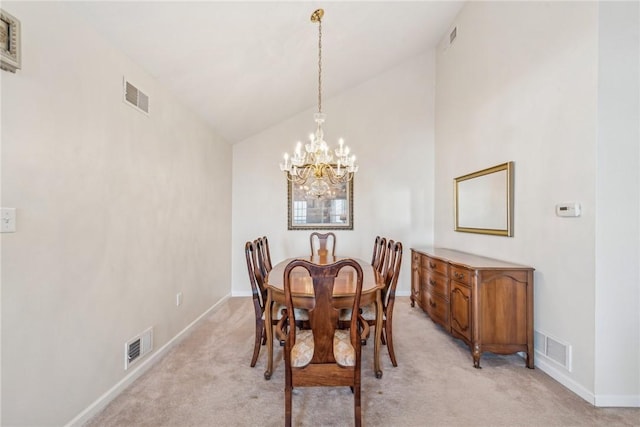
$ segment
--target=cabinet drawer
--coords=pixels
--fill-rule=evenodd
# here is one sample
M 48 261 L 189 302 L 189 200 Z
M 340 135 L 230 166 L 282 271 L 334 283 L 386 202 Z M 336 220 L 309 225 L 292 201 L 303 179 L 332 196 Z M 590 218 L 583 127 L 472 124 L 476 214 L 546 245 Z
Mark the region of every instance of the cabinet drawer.
M 444 276 L 448 276 L 448 263 L 444 261 L 438 259 L 427 257 L 422 257 L 422 266 L 432 271 L 436 271 Z
M 436 272 L 427 270 L 423 270 L 423 272 L 426 276 L 426 284 L 431 287 L 433 292 L 444 298 L 446 300 L 448 300 L 449 290 L 449 283 L 448 278 Z
M 445 329 L 449 330 L 449 303 L 442 297 L 434 293 L 432 287 L 428 286 L 425 294 L 423 297 L 422 303 L 427 313 L 433 321 L 442 325 Z
M 451 267 L 451 278 L 459 283 L 470 286 L 471 280 L 471 271 L 465 268 L 453 265 Z

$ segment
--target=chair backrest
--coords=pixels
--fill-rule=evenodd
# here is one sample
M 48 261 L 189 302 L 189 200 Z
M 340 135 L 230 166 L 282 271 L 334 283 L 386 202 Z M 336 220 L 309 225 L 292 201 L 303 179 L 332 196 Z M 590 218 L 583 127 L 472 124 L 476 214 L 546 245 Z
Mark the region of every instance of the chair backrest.
M 396 288 L 401 267 L 403 247 L 401 242 L 394 242 L 393 240 L 389 240 L 387 244 L 386 253 L 382 274 L 385 282 L 385 289 L 383 292 L 383 306 L 385 307 L 392 306 L 394 301 Z
M 257 241 L 247 241 L 245 245 L 245 253 L 249 277 L 251 285 L 254 305 L 256 312 L 256 316 L 261 316 L 264 309 L 264 305 L 266 301 L 267 293 L 265 285 L 265 274 L 261 265 L 262 263 L 261 258 L 262 258 L 260 249 L 258 248 Z
M 343 259 L 329 265 L 319 265 L 300 259 L 289 262 L 284 272 L 284 287 L 285 299 L 288 313 L 294 313 L 291 289 L 291 273 L 294 268 L 301 267 L 307 270 L 312 280 L 314 292 L 314 307 L 309 310 L 309 324 L 313 332 L 314 346 L 314 352 L 310 364 L 336 363 L 333 351 L 334 334 L 338 326 L 340 309 L 335 307 L 333 292 L 336 277 L 341 269 L 350 267 L 356 270 L 356 286 L 352 308 L 354 313 L 359 311 L 363 279 L 363 271 L 359 264 L 353 259 Z M 356 352 L 356 369 L 360 368 L 360 337 L 357 325 L 357 316 L 352 316 L 350 324 L 350 341 Z M 288 333 L 285 345 L 285 362 L 290 363 L 290 353 L 295 343 L 296 333 Z M 289 331 L 296 331 L 295 316 L 289 315 Z
M 324 233 L 314 232 L 310 234 L 311 255 L 325 256 L 329 255 L 335 256 L 336 235 L 332 232 Z
M 263 271 L 263 275 L 269 273 L 272 269 L 272 265 L 271 261 L 269 245 L 267 237 L 263 236 L 255 240 L 254 243 L 256 243 L 260 251 L 260 255 L 262 263 L 261 267 Z
M 381 272 L 383 267 L 385 258 L 386 250 L 386 238 L 378 236 L 376 236 L 373 249 L 373 253 L 371 265 L 379 272 Z

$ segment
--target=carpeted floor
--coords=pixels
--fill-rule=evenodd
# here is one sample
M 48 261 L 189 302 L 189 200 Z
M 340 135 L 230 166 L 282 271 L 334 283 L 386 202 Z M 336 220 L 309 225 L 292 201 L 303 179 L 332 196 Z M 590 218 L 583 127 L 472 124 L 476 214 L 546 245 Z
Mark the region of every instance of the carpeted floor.
M 407 296 L 396 300 L 394 319 L 394 337 L 399 367 L 392 367 L 385 346 L 382 350 L 383 378 L 376 379 L 373 372 L 373 346 L 371 340 L 363 349 L 362 394 L 364 426 L 640 426 L 640 408 L 595 408 L 539 370 L 525 368 L 523 359 L 517 356 L 500 356 L 485 353 L 481 360 L 482 370 L 474 369 L 468 347 L 441 331 L 419 308 L 411 308 Z M 198 325 L 194 331 L 86 425 L 91 426 L 280 426 L 284 424 L 283 362 L 280 347 L 275 346 L 274 374 L 270 382 L 263 379 L 266 362 L 266 347 L 261 353 L 255 368 L 249 367 L 253 347 L 254 323 L 251 297 L 230 299 Z M 293 390 L 293 421 L 296 426 L 347 426 L 353 424 L 353 397 L 349 388 L 306 388 Z

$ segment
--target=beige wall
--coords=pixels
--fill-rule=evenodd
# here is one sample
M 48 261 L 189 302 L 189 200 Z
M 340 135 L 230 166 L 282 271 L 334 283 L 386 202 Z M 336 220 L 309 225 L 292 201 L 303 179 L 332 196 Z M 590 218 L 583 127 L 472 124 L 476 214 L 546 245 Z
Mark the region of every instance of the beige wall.
M 427 52 L 334 98 L 323 100 L 323 110 L 327 113 L 325 139 L 334 146 L 342 136 L 357 156 L 360 169 L 354 179 L 354 231 L 337 231 L 337 253 L 370 259 L 375 235 L 384 235 L 403 242 L 405 249 L 403 268 L 399 279 L 398 292 L 408 295 L 410 279 L 410 246 L 432 243 L 433 213 L 433 135 L 434 59 L 433 52 Z M 309 252 L 309 231 L 287 231 L 287 202 L 286 179 L 277 166 L 284 152 L 291 152 L 297 140 L 304 140 L 314 128 L 313 108 L 233 146 L 233 295 L 249 295 L 250 291 L 244 254 L 244 243 L 262 235 L 268 235 L 274 262 Z M 324 75 L 325 81 L 330 81 L 331 75 Z
M 640 352 L 638 278 L 638 171 L 637 104 L 634 140 L 633 124 L 620 134 L 609 132 L 606 139 L 600 139 L 601 116 L 620 100 L 598 105 L 603 94 L 597 66 L 607 59 L 598 48 L 605 31 L 599 25 L 599 10 L 609 3 L 583 2 L 469 2 L 454 21 L 458 37 L 450 47 L 443 42 L 437 52 L 436 93 L 435 244 L 535 266 L 535 329 L 570 345 L 573 351 L 571 371 L 537 355 L 536 364 L 589 402 L 624 406 L 640 406 Z M 515 203 L 514 236 L 510 238 L 454 232 L 452 178 L 508 161 L 515 161 Z M 608 81 L 623 85 L 620 93 L 638 93 L 637 76 L 616 73 L 609 67 Z M 580 201 L 584 212 L 580 218 L 561 218 L 554 215 L 557 202 Z M 624 55 L 638 55 L 637 37 L 634 44 L 616 44 Z M 627 235 L 618 232 L 615 223 L 618 210 L 628 222 Z M 627 172 L 617 176 L 615 156 L 622 156 Z M 613 229 L 617 235 L 604 246 L 597 233 L 607 237 Z M 596 268 L 609 272 L 606 278 L 598 277 Z M 595 388 L 597 376 L 607 388 Z M 609 22 L 610 28 L 621 27 L 618 20 Z M 621 13 L 634 15 L 633 2 L 630 9 Z M 604 182 L 607 191 L 596 193 Z M 610 325 L 600 324 L 614 318 Z
M 598 26 L 599 30 L 598 48 L 599 52 L 598 81 L 598 134 L 596 171 L 597 183 L 595 294 L 595 393 L 597 406 L 640 406 L 640 20 L 640 2 L 603 2 L 599 4 Z
M 214 304 L 230 293 L 231 147 L 132 62 L 67 13 L 61 3 L 3 2 L 2 7 L 22 21 L 22 69 L 15 74 L 2 72 L 2 206 L 17 208 L 17 233 L 2 234 L 2 425 L 63 425 L 74 418 L 133 371 L 124 371 L 124 342 L 149 327 L 155 328 L 154 345 L 156 352 Z M 151 114 L 147 117 L 122 102 L 123 74 L 150 95 Z M 184 304 L 176 308 L 176 292 L 184 294 Z

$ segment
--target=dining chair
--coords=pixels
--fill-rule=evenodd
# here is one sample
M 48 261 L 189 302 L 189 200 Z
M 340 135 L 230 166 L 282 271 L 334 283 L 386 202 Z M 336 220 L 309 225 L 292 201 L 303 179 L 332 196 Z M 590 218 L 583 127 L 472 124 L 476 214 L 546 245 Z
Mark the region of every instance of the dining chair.
M 395 295 L 401 266 L 403 249 L 401 242 L 396 242 L 389 240 L 387 244 L 386 255 L 382 272 L 384 279 L 385 287 L 382 293 L 382 309 L 383 313 L 382 330 L 382 343 L 386 344 L 393 367 L 398 367 L 393 344 L 393 312 L 395 301 Z M 371 325 L 375 325 L 376 317 L 376 305 L 370 304 L 362 308 L 361 317 Z
M 253 355 L 250 365 L 253 368 L 256 364 L 260 350 L 260 346 L 266 344 L 265 313 L 267 296 L 266 279 L 268 272 L 265 271 L 265 266 L 264 251 L 260 249 L 261 242 L 261 238 L 251 241 L 247 241 L 245 245 L 245 253 L 248 272 L 252 290 L 252 295 L 255 317 L 255 338 Z M 272 328 L 282 321 L 283 316 L 282 312 L 285 306 L 280 304 L 273 304 L 270 308 L 272 311 Z M 308 317 L 306 310 L 296 309 L 299 324 L 302 324 Z M 284 334 L 278 334 L 277 337 L 282 343 L 284 339 Z
M 262 264 L 261 258 L 261 251 L 258 247 L 257 240 L 255 241 L 247 241 L 245 245 L 245 253 L 248 272 L 252 290 L 252 296 L 255 315 L 255 338 L 253 355 L 250 366 L 255 367 L 260 349 L 260 345 L 266 343 L 265 319 L 264 313 L 267 296 L 267 292 L 264 284 L 265 274 Z M 275 322 L 280 319 L 281 314 L 280 310 L 274 313 Z
M 374 243 L 372 260 L 371 265 L 379 272 L 381 272 L 383 267 L 386 251 L 386 238 L 378 236 L 376 236 Z
M 381 336 L 382 344 L 386 344 L 393 367 L 398 367 L 393 344 L 393 313 L 396 289 L 401 266 L 403 249 L 401 242 L 395 242 L 389 239 L 385 251 L 386 255 L 384 260 L 381 274 L 384 280 L 385 285 L 382 291 L 382 330 Z M 359 313 L 361 323 L 366 323 L 370 327 L 375 326 L 376 322 L 377 308 L 376 304 L 369 304 L 362 307 Z M 352 319 L 351 311 L 347 309 L 341 312 L 340 316 L 341 324 Z M 368 331 L 363 330 L 362 334 L 362 343 L 365 344 L 368 337 Z
M 324 233 L 314 232 L 310 234 L 311 255 L 326 256 L 328 255 L 330 250 L 332 256 L 335 256 L 336 235 L 332 232 Z
M 339 311 L 336 307 L 333 291 L 336 278 L 342 268 L 353 268 L 356 273 L 356 288 L 351 308 L 355 313 L 359 310 L 363 279 L 363 270 L 354 259 L 343 259 L 331 264 L 319 265 L 300 259 L 289 263 L 284 271 L 284 289 L 287 313 L 294 313 L 288 317 L 288 331 L 285 341 L 284 355 L 285 369 L 285 426 L 292 426 L 292 388 L 297 387 L 334 386 L 350 386 L 354 396 L 354 417 L 356 426 L 361 426 L 361 343 L 357 324 L 359 320 L 354 316 L 351 320 L 349 330 L 338 328 Z M 314 307 L 308 310 L 310 329 L 302 330 L 296 327 L 291 286 L 291 272 L 298 267 L 306 269 L 311 277 L 314 293 Z

